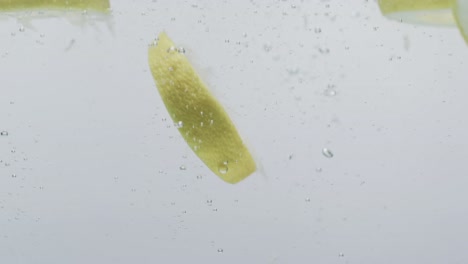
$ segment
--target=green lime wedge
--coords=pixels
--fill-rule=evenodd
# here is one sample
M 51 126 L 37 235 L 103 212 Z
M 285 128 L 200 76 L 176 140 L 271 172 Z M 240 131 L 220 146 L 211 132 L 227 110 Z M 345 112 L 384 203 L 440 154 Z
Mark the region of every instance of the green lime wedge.
M 452 13 L 453 0 L 379 0 L 378 3 L 381 11 L 383 15 L 389 18 L 403 22 L 417 24 L 423 24 L 445 26 L 454 26 L 456 23 Z
M 455 0 L 455 2 L 453 8 L 453 13 L 460 31 L 466 42 L 468 45 L 468 0 Z
M 0 0 L 0 11 L 15 11 L 37 9 L 53 9 L 76 10 L 90 10 L 100 12 L 108 12 L 110 8 L 109 0 Z

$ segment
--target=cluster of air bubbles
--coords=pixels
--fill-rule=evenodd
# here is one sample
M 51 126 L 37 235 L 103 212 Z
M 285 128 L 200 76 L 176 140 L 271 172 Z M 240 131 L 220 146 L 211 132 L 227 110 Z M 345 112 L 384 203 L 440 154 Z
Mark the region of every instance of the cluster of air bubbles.
M 325 47 L 319 47 L 318 50 L 321 54 L 329 54 L 330 52 L 329 48 Z
M 177 50 L 178 53 L 185 54 L 185 48 L 181 47 L 178 47 Z
M 167 51 L 169 53 L 173 53 L 177 52 L 181 54 L 185 54 L 186 51 L 184 47 L 178 47 L 172 46 L 168 48 Z M 154 46 L 155 45 L 154 43 L 156 42 L 153 42 Z

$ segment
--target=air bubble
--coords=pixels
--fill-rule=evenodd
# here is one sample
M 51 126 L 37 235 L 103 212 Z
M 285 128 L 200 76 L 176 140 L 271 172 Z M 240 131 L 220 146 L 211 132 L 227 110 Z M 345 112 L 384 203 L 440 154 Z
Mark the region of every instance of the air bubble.
M 295 75 L 299 73 L 299 68 L 297 67 L 289 67 L 287 70 L 287 72 L 291 75 Z
M 218 166 L 218 169 L 219 173 L 224 174 L 226 174 L 228 171 L 228 163 L 229 162 L 225 161 L 223 163 Z
M 268 52 L 271 51 L 272 47 L 273 46 L 269 43 L 265 43 L 263 46 L 264 51 Z
M 333 152 L 329 149 L 327 148 L 323 148 L 322 150 L 322 154 L 326 157 L 328 158 L 332 158 L 334 156 Z
M 178 168 L 181 170 L 186 170 L 186 166 L 182 165 Z
M 335 96 L 336 95 L 336 91 L 334 90 L 328 89 L 325 91 L 325 95 L 331 97 Z
M 174 122 L 174 126 L 177 128 L 182 128 L 184 126 L 183 121 L 179 121 L 175 123 Z
M 331 84 L 329 84 L 325 90 L 324 93 L 327 96 L 332 97 L 336 95 L 335 85 Z
M 0 134 L 0 136 L 8 136 L 9 135 L 8 131 L 1 131 Z

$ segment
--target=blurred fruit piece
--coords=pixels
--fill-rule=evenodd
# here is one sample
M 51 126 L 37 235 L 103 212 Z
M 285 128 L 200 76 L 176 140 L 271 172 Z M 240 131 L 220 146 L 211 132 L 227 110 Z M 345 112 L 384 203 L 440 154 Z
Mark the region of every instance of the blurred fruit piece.
M 434 25 L 451 26 L 455 25 L 455 20 L 452 13 L 453 0 L 378 0 L 379 6 L 382 13 L 386 17 L 407 23 L 425 24 Z
M 455 0 L 455 1 L 453 9 L 453 13 L 460 31 L 466 42 L 468 45 L 468 0 Z
M 109 0 L 0 0 L 0 11 L 17 11 L 21 10 L 42 9 L 52 9 L 75 10 L 89 10 L 101 12 L 108 12 L 110 8 Z

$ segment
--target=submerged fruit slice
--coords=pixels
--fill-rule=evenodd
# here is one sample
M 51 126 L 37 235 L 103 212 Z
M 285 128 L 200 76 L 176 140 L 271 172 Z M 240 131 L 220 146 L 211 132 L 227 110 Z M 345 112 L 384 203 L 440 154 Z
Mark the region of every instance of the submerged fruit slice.
M 435 25 L 452 26 L 456 24 L 452 13 L 452 6 L 453 0 L 379 0 L 378 2 L 381 11 L 383 15 L 389 18 L 404 22 Z
M 193 68 L 184 54 L 182 49 L 178 49 L 165 33 L 160 33 L 157 44 L 149 47 L 149 63 L 151 71 L 162 99 L 169 113 L 186 142 L 200 159 L 205 163 L 208 168 L 225 181 L 231 183 L 237 183 L 251 174 L 256 170 L 256 165 L 251 155 L 239 135 L 233 123 L 221 105 L 212 95 Z
M 454 6 L 453 9 L 454 16 L 456 20 L 461 33 L 463 36 L 467 44 L 468 44 L 468 0 L 455 0 Z
M 0 11 L 12 11 L 34 9 L 61 9 L 68 10 L 66 9 L 91 10 L 101 12 L 105 12 L 109 11 L 110 5 L 108 0 L 0 0 Z

